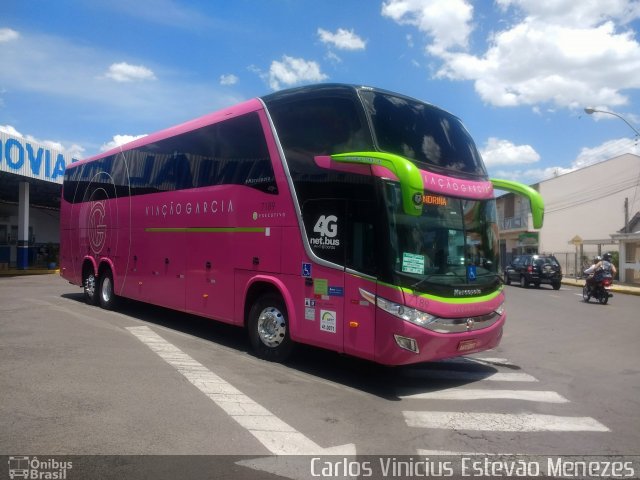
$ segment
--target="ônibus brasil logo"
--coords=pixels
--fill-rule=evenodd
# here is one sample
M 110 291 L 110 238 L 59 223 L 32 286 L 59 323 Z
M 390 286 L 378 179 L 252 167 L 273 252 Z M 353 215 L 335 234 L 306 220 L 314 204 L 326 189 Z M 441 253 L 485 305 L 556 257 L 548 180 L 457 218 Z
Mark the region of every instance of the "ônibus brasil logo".
M 106 216 L 105 201 L 98 201 L 96 202 L 92 202 L 88 220 L 88 232 L 91 249 L 94 254 L 99 254 L 102 250 L 105 244 L 106 236 L 106 225 L 105 218 Z
M 67 479 L 67 471 L 73 469 L 73 462 L 69 461 L 60 461 L 52 458 L 48 458 L 44 460 L 37 457 L 21 456 L 9 456 L 8 464 L 9 470 L 9 478 L 12 480 L 16 478 L 35 479 L 63 480 Z

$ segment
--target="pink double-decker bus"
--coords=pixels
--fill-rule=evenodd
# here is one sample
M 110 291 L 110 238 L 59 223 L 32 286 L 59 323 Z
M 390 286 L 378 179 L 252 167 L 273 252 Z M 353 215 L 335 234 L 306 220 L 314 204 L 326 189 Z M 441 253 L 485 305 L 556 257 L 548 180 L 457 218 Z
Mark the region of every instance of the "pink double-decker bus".
M 308 344 L 390 365 L 408 364 L 473 353 L 497 346 L 505 321 L 503 288 L 498 270 L 498 229 L 493 187 L 517 192 L 530 198 L 535 227 L 542 225 L 543 205 L 538 193 L 528 187 L 510 181 L 490 180 L 474 142 L 458 118 L 428 103 L 380 89 L 338 84 L 322 84 L 272 93 L 159 132 L 94 157 L 70 165 L 66 170 L 61 205 L 61 276 L 82 287 L 87 303 L 112 310 L 121 296 L 245 327 L 257 356 L 271 360 L 285 360 L 295 343 Z

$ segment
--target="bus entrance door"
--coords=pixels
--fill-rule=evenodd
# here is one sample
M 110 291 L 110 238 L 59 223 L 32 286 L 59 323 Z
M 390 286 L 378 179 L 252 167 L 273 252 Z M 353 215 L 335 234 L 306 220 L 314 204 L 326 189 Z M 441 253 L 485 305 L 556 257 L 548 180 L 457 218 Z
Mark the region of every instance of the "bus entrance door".
M 344 336 L 344 349 L 345 353 L 372 360 L 374 359 L 375 323 L 375 305 L 376 283 L 351 274 L 345 273 Z

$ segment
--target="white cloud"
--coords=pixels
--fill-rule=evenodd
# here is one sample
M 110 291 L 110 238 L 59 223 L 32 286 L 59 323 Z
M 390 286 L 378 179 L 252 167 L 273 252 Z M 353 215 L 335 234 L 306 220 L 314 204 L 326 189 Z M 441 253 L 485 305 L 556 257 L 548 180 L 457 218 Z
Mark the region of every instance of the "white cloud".
M 529 0 L 496 0 L 497 4 L 504 10 L 513 7 L 523 10 L 530 18 L 542 21 L 548 21 L 569 26 L 595 26 L 609 19 L 614 19 L 624 23 L 629 22 L 640 16 L 640 4 L 634 1 L 624 0 L 596 0 L 577 2 L 573 0 L 557 0 L 551 1 Z
M 483 56 L 479 57 L 464 53 L 443 53 L 445 64 L 438 74 L 442 77 L 474 81 L 476 90 L 485 101 L 498 106 L 533 105 L 539 103 L 550 102 L 562 107 L 576 108 L 593 102 L 609 105 L 621 105 L 627 101 L 621 90 L 640 87 L 640 46 L 629 32 L 617 34 L 612 21 L 595 28 L 577 28 L 551 24 L 540 24 L 530 21 L 525 21 L 508 30 L 496 34 L 492 45 Z
M 318 28 L 317 33 L 323 43 L 331 45 L 341 50 L 364 50 L 366 46 L 366 42 L 359 37 L 353 30 L 347 30 L 339 27 L 335 34 L 321 28 Z
M 640 147 L 635 139 L 625 138 L 621 138 L 607 141 L 600 145 L 592 148 L 582 148 L 579 154 L 572 163 L 571 168 L 575 170 L 581 168 L 613 158 L 626 153 L 630 153 L 640 155 Z
M 602 144 L 592 148 L 583 148 L 578 155 L 571 163 L 569 167 L 557 166 L 552 166 L 544 168 L 518 169 L 502 169 L 496 170 L 492 169 L 491 176 L 494 177 L 515 180 L 528 184 L 534 183 L 578 170 L 603 161 L 628 153 L 634 154 L 640 156 L 640 147 L 635 139 L 625 138 L 607 141 Z
M 7 42 L 15 40 L 19 38 L 19 33 L 14 30 L 7 28 L 0 28 L 0 43 Z
M 226 86 L 230 85 L 234 85 L 238 83 L 239 79 L 236 75 L 232 74 L 224 74 L 220 76 L 220 82 L 219 80 L 220 85 Z
M 112 64 L 105 75 L 105 76 L 119 82 L 129 82 L 136 81 L 155 80 L 156 78 L 154 72 L 146 67 L 139 65 L 131 65 L 125 62 Z
M 559 0 L 543 2 L 536 0 L 497 0 L 503 16 L 496 25 L 506 25 L 503 29 L 491 33 L 487 39 L 488 45 L 484 52 L 476 53 L 469 49 L 468 42 L 471 31 L 473 10 L 467 0 L 457 0 L 447 7 L 449 15 L 439 14 L 429 15 L 443 0 L 388 0 L 383 6 L 383 14 L 402 24 L 414 25 L 432 40 L 427 47 L 428 52 L 444 62 L 436 74 L 438 78 L 472 81 L 479 96 L 489 104 L 500 106 L 535 105 L 543 103 L 574 109 L 592 103 L 612 106 L 625 104 L 628 100 L 623 91 L 640 87 L 640 45 L 635 38 L 635 32 L 625 27 L 626 23 L 640 16 L 640 2 L 633 0 L 599 0 L 587 1 Z
M 481 151 L 482 156 L 486 166 L 489 168 L 499 165 L 515 165 L 535 163 L 540 160 L 540 155 L 536 152 L 534 148 L 529 145 L 516 145 L 507 140 L 490 137 L 485 146 Z
M 103 152 L 110 150 L 117 147 L 128 143 L 140 138 L 147 136 L 147 134 L 140 135 L 117 135 L 113 136 L 112 140 L 104 144 L 100 147 L 100 151 Z
M 21 138 L 25 137 L 21 133 L 12 126 L 10 125 L 0 125 L 0 132 L 3 132 L 9 135 L 11 135 L 15 137 Z
M 12 136 L 25 139 L 30 142 L 46 146 L 48 148 L 58 151 L 75 159 L 79 159 L 83 157 L 85 149 L 77 144 L 73 144 L 66 148 L 60 141 L 42 140 L 36 138 L 31 135 L 24 135 L 11 125 L 0 125 L 0 131 Z
M 322 73 L 317 62 L 303 60 L 305 59 L 291 57 L 286 55 L 282 57 L 282 61 L 272 61 L 268 75 L 268 79 L 270 87 L 275 90 L 281 89 L 281 85 L 290 86 L 305 82 L 321 82 L 329 77 Z
M 471 22 L 473 14 L 473 6 L 465 0 L 387 0 L 382 7 L 382 15 L 390 18 L 400 24 L 415 26 L 422 32 L 427 34 L 433 41 L 428 47 L 429 51 L 436 54 L 457 47 L 467 47 L 469 36 L 472 30 Z

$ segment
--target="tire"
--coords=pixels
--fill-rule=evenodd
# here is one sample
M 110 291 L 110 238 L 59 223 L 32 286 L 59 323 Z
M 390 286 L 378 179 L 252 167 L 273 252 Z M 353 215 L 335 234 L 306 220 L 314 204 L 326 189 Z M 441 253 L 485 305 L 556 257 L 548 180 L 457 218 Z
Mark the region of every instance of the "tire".
M 553 285 L 552 286 L 554 290 L 559 290 L 561 287 L 561 283 L 559 282 L 555 282 L 551 284 Z
M 84 269 L 83 274 L 83 282 L 82 280 L 84 298 L 85 302 L 89 305 L 94 306 L 98 304 L 98 278 L 95 274 L 92 267 L 90 266 Z
M 585 302 L 589 302 L 590 298 L 591 298 L 589 294 L 588 293 L 588 288 L 585 284 L 585 286 L 583 286 L 583 290 L 582 293 L 583 299 Z
M 507 272 L 505 272 L 504 275 L 504 284 L 509 285 L 511 285 L 511 280 Z
M 98 292 L 99 303 L 102 308 L 106 310 L 112 310 L 116 307 L 117 303 L 117 297 L 114 291 L 114 286 L 113 277 L 112 273 L 110 269 L 106 269 L 100 279 L 99 285 L 100 285 Z
M 528 288 L 529 284 L 529 283 L 526 279 L 524 275 L 523 274 L 520 278 L 520 284 L 521 288 Z
M 248 329 L 249 339 L 256 356 L 268 361 L 283 362 L 290 356 L 294 345 L 289 334 L 288 314 L 282 298 L 276 294 L 265 294 L 257 299 L 250 309 L 248 320 Z
M 608 302 L 609 296 L 607 291 L 605 290 L 601 292 L 598 298 L 599 303 L 603 305 L 606 305 Z

